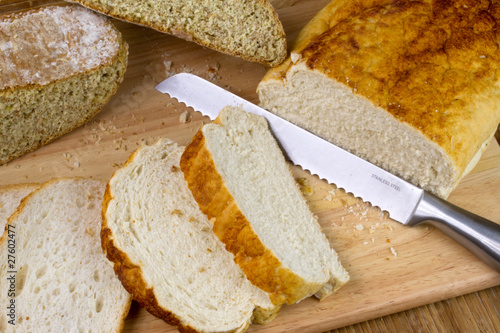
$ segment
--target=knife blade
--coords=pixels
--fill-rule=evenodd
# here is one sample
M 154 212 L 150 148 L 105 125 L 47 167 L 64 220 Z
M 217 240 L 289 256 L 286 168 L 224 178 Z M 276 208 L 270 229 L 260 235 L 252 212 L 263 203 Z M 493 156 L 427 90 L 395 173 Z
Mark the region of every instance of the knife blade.
M 410 226 L 425 222 L 433 225 L 460 243 L 493 268 L 500 272 L 500 225 L 462 209 L 423 190 L 380 168 L 291 123 L 228 91 L 193 74 L 181 73 L 168 78 L 156 86 L 156 90 L 167 94 L 213 120 L 226 105 L 241 106 L 245 111 L 266 117 L 271 130 L 287 158 L 293 163 L 363 200 L 389 213 L 390 218 L 403 224 Z

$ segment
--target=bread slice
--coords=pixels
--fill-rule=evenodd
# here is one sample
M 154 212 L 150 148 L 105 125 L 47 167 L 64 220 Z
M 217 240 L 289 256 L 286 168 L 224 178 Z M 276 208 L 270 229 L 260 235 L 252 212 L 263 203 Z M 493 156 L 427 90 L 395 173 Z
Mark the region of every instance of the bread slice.
M 0 302 L 5 307 L 14 305 L 0 316 L 0 332 L 121 332 L 131 303 L 131 298 L 117 278 L 102 251 L 99 234 L 101 225 L 101 205 L 105 184 L 96 180 L 79 179 L 56 179 L 44 184 L 25 198 L 15 212 L 9 219 L 8 227 L 0 239 L 1 258 L 0 267 L 0 276 L 4 290 L 0 294 Z
M 269 71 L 260 83 L 257 89 L 262 106 L 280 116 L 445 199 L 459 182 L 474 166 L 490 141 L 500 120 L 500 54 L 497 46 L 500 40 L 495 28 L 499 22 L 498 5 L 487 2 L 471 8 L 466 1 L 454 1 L 438 4 L 431 1 L 355 1 L 337 0 L 331 2 L 313 18 L 300 34 L 287 60 L 278 68 Z
M 50 142 L 81 125 L 94 116 L 102 108 L 115 92 L 123 78 L 127 62 L 127 46 L 120 34 L 106 17 L 76 5 L 68 6 L 50 6 L 18 13 L 0 16 L 0 43 L 2 50 L 0 57 L 0 165 Z
M 234 263 L 232 254 L 225 250 L 223 245 L 211 231 L 211 224 L 198 207 L 185 183 L 179 164 L 180 157 L 184 148 L 167 139 L 161 139 L 156 144 L 139 148 L 121 169 L 117 170 L 109 182 L 103 204 L 104 221 L 101 234 L 103 246 L 109 260 L 113 261 L 115 271 L 125 287 L 141 305 L 154 315 L 186 332 L 244 332 L 251 322 L 266 323 L 274 318 L 280 308 L 270 302 L 269 295 L 249 283 L 241 269 Z
M 167 0 L 147 1 L 119 0 L 73 0 L 82 5 L 113 17 L 152 28 L 162 32 L 168 33 L 213 49 L 251 61 L 259 62 L 271 66 L 276 66 L 286 58 L 286 43 L 285 34 L 281 23 L 276 13 L 268 0 L 213 1 L 207 0 L 171 1 Z
M 21 201 L 24 198 L 33 191 L 40 187 L 40 184 L 32 183 L 27 183 L 25 184 L 17 184 L 0 186 L 0 231 L 3 233 L 5 226 L 8 222 L 8 218 L 15 212 Z
M 348 281 L 349 276 L 340 263 L 336 252 L 331 248 L 316 219 L 311 212 L 291 173 L 283 155 L 269 129 L 265 118 L 248 113 L 237 107 L 225 107 L 215 121 L 202 127 L 183 153 L 180 164 L 188 185 L 201 209 L 213 223 L 213 231 L 235 256 L 235 260 L 253 284 L 270 293 L 274 304 L 286 303 L 291 304 L 316 293 L 319 298 L 325 297 Z

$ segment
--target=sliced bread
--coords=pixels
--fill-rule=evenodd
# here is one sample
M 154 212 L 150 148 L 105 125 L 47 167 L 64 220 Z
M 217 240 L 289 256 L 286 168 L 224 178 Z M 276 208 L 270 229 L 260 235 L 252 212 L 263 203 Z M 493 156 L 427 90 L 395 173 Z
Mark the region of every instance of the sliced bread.
M 108 184 L 103 203 L 104 220 L 101 234 L 103 247 L 109 260 L 114 263 L 114 270 L 125 287 L 141 305 L 154 315 L 186 332 L 244 332 L 251 322 L 265 323 L 273 319 L 279 309 L 270 302 L 269 295 L 249 282 L 240 268 L 234 263 L 232 254 L 225 250 L 224 246 L 211 231 L 211 224 L 198 207 L 185 183 L 179 164 L 180 157 L 184 148 L 167 139 L 161 139 L 156 144 L 139 148 L 121 169 L 117 170 Z
M 195 136 L 182 155 L 180 166 L 190 189 L 200 208 L 209 218 L 213 225 L 213 231 L 235 256 L 235 261 L 243 270 L 252 283 L 271 294 L 272 301 L 276 304 L 285 303 L 292 304 L 315 293 L 321 299 L 348 282 L 349 276 L 340 263 L 336 252 L 331 248 L 316 219 L 311 212 L 291 173 L 288 165 L 269 129 L 265 118 L 247 113 L 238 107 L 225 107 L 214 122 L 203 126 Z
M 150 27 L 159 31 L 175 35 L 179 37 L 222 52 L 241 57 L 247 60 L 259 62 L 271 66 L 276 66 L 286 58 L 286 40 L 282 25 L 276 13 L 268 0 L 250 0 L 228 1 L 197 0 L 181 1 L 161 0 L 151 1 L 115 0 L 75 0 L 73 1 L 92 9 L 119 19 Z
M 131 298 L 115 275 L 111 266 L 102 251 L 100 237 L 101 219 L 101 205 L 105 184 L 98 181 L 85 179 L 56 179 L 44 184 L 25 198 L 12 216 L 0 241 L 1 256 L 0 275 L 3 289 L 0 294 L 0 304 L 4 307 L 10 306 L 0 317 L 0 331 L 5 332 L 121 332 L 131 303 Z
M 40 187 L 40 184 L 32 183 L 27 183 L 25 184 L 17 184 L 0 186 L 0 232 L 3 233 L 5 225 L 6 225 L 10 216 L 15 212 L 21 201 L 24 198 L 33 191 Z
M 278 115 L 443 198 L 447 197 L 460 181 L 474 166 L 490 141 L 500 120 L 500 54 L 498 47 L 500 40 L 497 27 L 500 22 L 499 5 L 491 1 L 477 2 L 473 6 L 467 1 L 404 1 L 382 0 L 362 1 L 334 0 L 318 13 L 301 32 L 287 60 L 278 68 L 270 70 L 260 83 L 257 89 L 262 106 Z
M 50 142 L 86 122 L 101 110 L 117 89 L 123 78 L 127 62 L 127 46 L 120 34 L 106 17 L 76 5 L 68 6 L 50 6 L 17 13 L 0 16 L 0 165 Z

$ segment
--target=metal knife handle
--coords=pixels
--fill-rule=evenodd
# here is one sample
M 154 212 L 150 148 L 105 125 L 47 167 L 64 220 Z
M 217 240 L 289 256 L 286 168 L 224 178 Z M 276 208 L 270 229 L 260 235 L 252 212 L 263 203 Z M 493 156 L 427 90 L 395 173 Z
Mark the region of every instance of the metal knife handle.
M 408 225 L 415 225 L 423 222 L 431 224 L 458 242 L 479 258 L 496 270 L 500 272 L 500 225 L 458 207 L 429 193 L 425 192 L 416 209 L 415 213 Z

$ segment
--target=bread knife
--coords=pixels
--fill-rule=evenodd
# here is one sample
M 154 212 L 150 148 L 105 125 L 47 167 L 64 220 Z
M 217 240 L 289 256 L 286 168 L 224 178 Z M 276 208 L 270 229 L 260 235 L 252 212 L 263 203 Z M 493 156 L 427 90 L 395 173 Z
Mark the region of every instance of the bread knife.
M 156 90 L 167 94 L 213 120 L 226 105 L 241 106 L 245 111 L 265 117 L 284 154 L 291 162 L 341 188 L 389 213 L 390 218 L 408 226 L 412 226 L 422 223 L 427 223 L 437 228 L 458 242 L 491 267 L 500 272 L 500 225 L 456 206 L 425 191 L 307 131 L 241 98 L 218 86 L 190 73 L 180 73 L 168 78 L 156 86 Z

